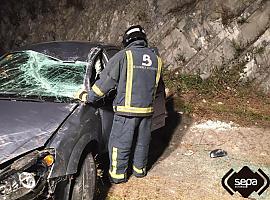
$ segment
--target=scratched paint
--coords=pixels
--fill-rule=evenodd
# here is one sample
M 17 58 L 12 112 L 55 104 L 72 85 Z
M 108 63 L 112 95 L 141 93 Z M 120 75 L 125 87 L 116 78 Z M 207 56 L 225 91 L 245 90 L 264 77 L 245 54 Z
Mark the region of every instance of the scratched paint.
M 73 98 L 74 93 L 82 86 L 87 62 L 75 61 L 77 62 L 67 62 L 33 51 L 29 50 L 27 51 L 15 52 L 5 56 L 0 59 L 0 94 L 14 94 L 26 97 L 32 95 L 43 97 L 54 97 L 58 100 L 64 99 L 63 97 Z

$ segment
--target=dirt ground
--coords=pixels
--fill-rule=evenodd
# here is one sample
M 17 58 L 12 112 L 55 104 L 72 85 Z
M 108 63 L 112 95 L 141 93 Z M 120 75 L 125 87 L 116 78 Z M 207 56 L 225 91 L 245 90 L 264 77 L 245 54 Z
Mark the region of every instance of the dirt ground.
M 170 112 L 166 122 L 167 126 L 153 133 L 149 156 L 149 170 L 148 175 L 144 178 L 140 179 L 130 176 L 128 183 L 114 185 L 110 185 L 105 176 L 99 180 L 99 193 L 96 199 L 120 200 L 155 199 L 199 200 L 217 200 L 222 199 L 226 200 L 235 199 L 244 199 L 237 193 L 232 196 L 222 187 L 221 182 L 223 176 L 232 168 L 238 172 L 245 165 L 251 168 L 254 172 L 261 168 L 270 177 L 270 128 L 246 127 L 242 127 L 232 122 L 226 122 L 207 119 L 192 119 L 177 112 Z M 228 155 L 220 158 L 210 158 L 209 152 L 218 148 L 227 151 Z M 260 197 L 254 192 L 248 199 L 270 200 L 270 187 Z

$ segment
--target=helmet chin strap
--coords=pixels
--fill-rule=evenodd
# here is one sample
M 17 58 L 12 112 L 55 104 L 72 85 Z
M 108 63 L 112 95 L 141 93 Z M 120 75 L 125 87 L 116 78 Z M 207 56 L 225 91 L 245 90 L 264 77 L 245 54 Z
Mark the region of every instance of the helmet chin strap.
M 130 44 L 135 41 L 141 40 L 145 41 L 146 45 L 147 46 L 148 46 L 148 42 L 147 39 L 143 38 L 131 38 L 129 41 L 128 38 L 125 42 L 124 44 L 123 42 L 123 46 L 126 47 Z

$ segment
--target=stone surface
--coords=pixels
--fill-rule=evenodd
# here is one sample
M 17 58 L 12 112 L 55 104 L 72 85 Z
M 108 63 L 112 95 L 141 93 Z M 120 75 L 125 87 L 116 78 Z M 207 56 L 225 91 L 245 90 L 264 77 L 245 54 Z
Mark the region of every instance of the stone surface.
M 198 73 L 203 77 L 208 77 L 214 69 L 240 62 L 247 65 L 249 73 L 243 73 L 243 80 L 253 79 L 266 93 L 270 93 L 269 84 L 270 80 L 269 69 L 269 26 L 270 0 L 217 0 L 209 2 L 208 0 L 148 0 L 128 1 L 106 0 L 102 1 L 94 0 L 90 1 L 82 0 L 42 0 L 38 1 L 32 0 L 17 1 L 13 0 L 2 0 L 0 4 L 0 53 L 14 49 L 24 45 L 39 42 L 55 40 L 78 40 L 101 41 L 120 45 L 122 34 L 127 27 L 133 24 L 140 24 L 145 27 L 151 45 L 158 47 L 166 67 L 170 69 L 177 69 L 183 73 Z M 247 61 L 245 59 L 248 54 L 252 59 Z M 249 64 L 254 58 L 253 64 Z

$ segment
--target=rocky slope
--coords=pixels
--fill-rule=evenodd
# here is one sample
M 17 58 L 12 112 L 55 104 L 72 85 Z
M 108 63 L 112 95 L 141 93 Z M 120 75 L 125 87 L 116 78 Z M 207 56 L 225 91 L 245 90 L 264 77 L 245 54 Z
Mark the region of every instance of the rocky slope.
M 243 71 L 240 72 L 243 80 L 254 80 L 266 93 L 270 93 L 270 60 L 269 56 L 270 50 L 270 33 L 269 26 L 270 4 L 269 0 L 167 0 L 140 0 L 134 1 L 118 0 L 61 0 L 57 1 L 49 0 L 26 0 L 22 1 L 10 0 L 2 0 L 0 4 L 0 51 L 4 52 L 31 43 L 55 40 L 78 40 L 101 41 L 120 44 L 122 32 L 131 24 L 140 24 L 145 27 L 151 44 L 158 47 L 166 67 L 170 69 L 176 69 L 183 73 L 199 73 L 202 78 L 208 78 L 214 69 L 219 68 L 231 69 L 238 65 L 242 66 Z

